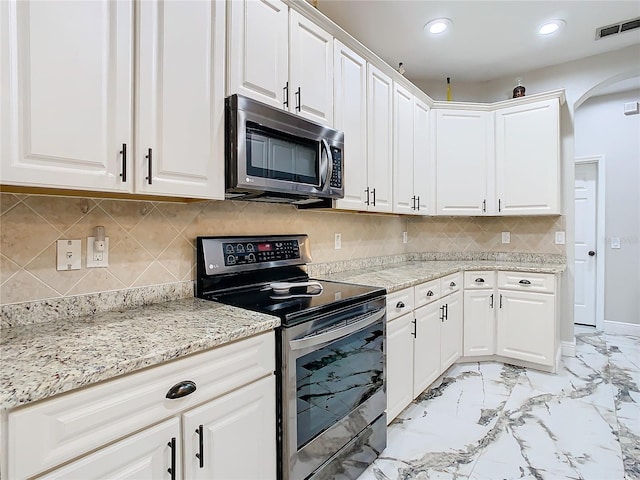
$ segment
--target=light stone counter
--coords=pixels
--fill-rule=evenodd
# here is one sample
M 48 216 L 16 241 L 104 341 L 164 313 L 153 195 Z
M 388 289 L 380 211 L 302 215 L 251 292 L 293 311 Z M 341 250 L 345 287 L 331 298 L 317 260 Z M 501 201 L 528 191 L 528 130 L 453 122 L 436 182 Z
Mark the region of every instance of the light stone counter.
M 377 266 L 355 270 L 351 270 L 334 273 L 326 272 L 313 275 L 314 278 L 379 287 L 384 288 L 390 293 L 420 284 L 453 273 L 461 271 L 499 270 L 556 274 L 564 272 L 566 264 L 486 260 L 434 260 L 432 261 L 410 261 Z
M 280 318 L 194 298 L 188 298 L 126 310 L 105 312 L 43 323 L 0 329 L 0 409 L 8 409 L 157 364 L 268 331 L 280 325 Z

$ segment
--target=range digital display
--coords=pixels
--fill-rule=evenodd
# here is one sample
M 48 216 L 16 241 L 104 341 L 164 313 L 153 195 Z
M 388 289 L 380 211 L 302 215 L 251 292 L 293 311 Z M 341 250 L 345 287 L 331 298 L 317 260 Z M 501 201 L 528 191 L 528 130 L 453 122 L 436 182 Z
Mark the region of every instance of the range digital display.
M 258 252 L 268 252 L 273 251 L 273 244 L 269 243 L 258 243 L 257 246 Z

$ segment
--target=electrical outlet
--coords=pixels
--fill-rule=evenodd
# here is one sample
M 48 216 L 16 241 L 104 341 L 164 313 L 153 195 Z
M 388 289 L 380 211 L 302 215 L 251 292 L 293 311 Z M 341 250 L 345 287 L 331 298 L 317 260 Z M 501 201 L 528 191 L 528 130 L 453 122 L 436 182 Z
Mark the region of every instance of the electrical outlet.
M 510 232 L 502 232 L 502 243 L 505 244 L 509 244 L 510 242 Z
M 86 264 L 87 268 L 108 267 L 109 255 L 108 256 L 109 244 L 109 237 L 105 238 L 104 242 L 95 242 L 95 237 L 87 237 L 87 253 Z M 102 251 L 98 250 L 97 248 L 103 247 Z M 104 245 L 100 244 L 104 243 Z
M 339 233 L 335 233 L 335 244 L 334 248 L 337 250 L 341 249 L 341 234 Z
M 81 269 L 81 240 L 58 240 L 56 243 L 57 270 L 60 271 L 73 270 L 77 270 Z
M 555 234 L 555 244 L 560 245 L 564 245 L 565 243 L 565 232 L 563 231 L 556 231 Z
M 408 234 L 407 232 L 403 232 L 403 242 L 404 244 L 408 243 Z

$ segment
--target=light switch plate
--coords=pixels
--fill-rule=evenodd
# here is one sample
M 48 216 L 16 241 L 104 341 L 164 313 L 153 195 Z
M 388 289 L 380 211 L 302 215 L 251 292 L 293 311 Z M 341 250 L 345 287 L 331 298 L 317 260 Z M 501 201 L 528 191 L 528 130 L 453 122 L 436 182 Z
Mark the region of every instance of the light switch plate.
M 619 249 L 621 248 L 621 244 L 620 237 L 612 237 L 611 240 L 610 245 L 612 249 Z
M 564 245 L 565 243 L 565 232 L 563 231 L 556 231 L 555 234 L 555 244 L 560 245 Z
M 509 244 L 510 242 L 510 232 L 502 232 L 502 243 L 505 244 Z
M 408 243 L 408 232 L 403 232 L 403 242 L 404 244 Z
M 81 240 L 58 240 L 56 244 L 56 256 L 57 260 L 56 267 L 58 271 L 77 270 L 81 269 Z
M 335 237 L 334 248 L 337 250 L 341 249 L 341 234 L 339 233 L 335 233 Z

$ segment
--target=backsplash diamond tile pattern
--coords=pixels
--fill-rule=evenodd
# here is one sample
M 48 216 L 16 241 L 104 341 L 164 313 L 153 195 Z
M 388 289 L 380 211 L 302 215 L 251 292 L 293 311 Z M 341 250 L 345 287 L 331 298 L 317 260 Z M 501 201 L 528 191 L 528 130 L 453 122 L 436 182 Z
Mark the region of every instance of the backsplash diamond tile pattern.
M 414 252 L 484 252 L 488 251 L 565 254 L 564 246 L 554 244 L 554 231 L 564 229 L 564 217 L 469 218 L 465 217 L 412 217 L 331 211 L 298 210 L 293 206 L 234 201 L 181 203 L 115 200 L 2 193 L 0 197 L 0 304 L 6 304 L 146 286 L 192 281 L 195 277 L 195 236 L 200 235 L 234 235 L 308 233 L 314 264 L 361 258 L 385 256 Z M 103 225 L 110 240 L 109 268 L 86 268 L 86 239 L 97 225 Z M 82 239 L 82 270 L 58 272 L 55 267 L 55 242 L 59 239 Z M 501 231 L 511 231 L 511 244 L 500 244 Z M 342 249 L 334 250 L 334 233 L 342 234 Z M 401 243 L 404 230 L 409 233 L 408 244 Z

